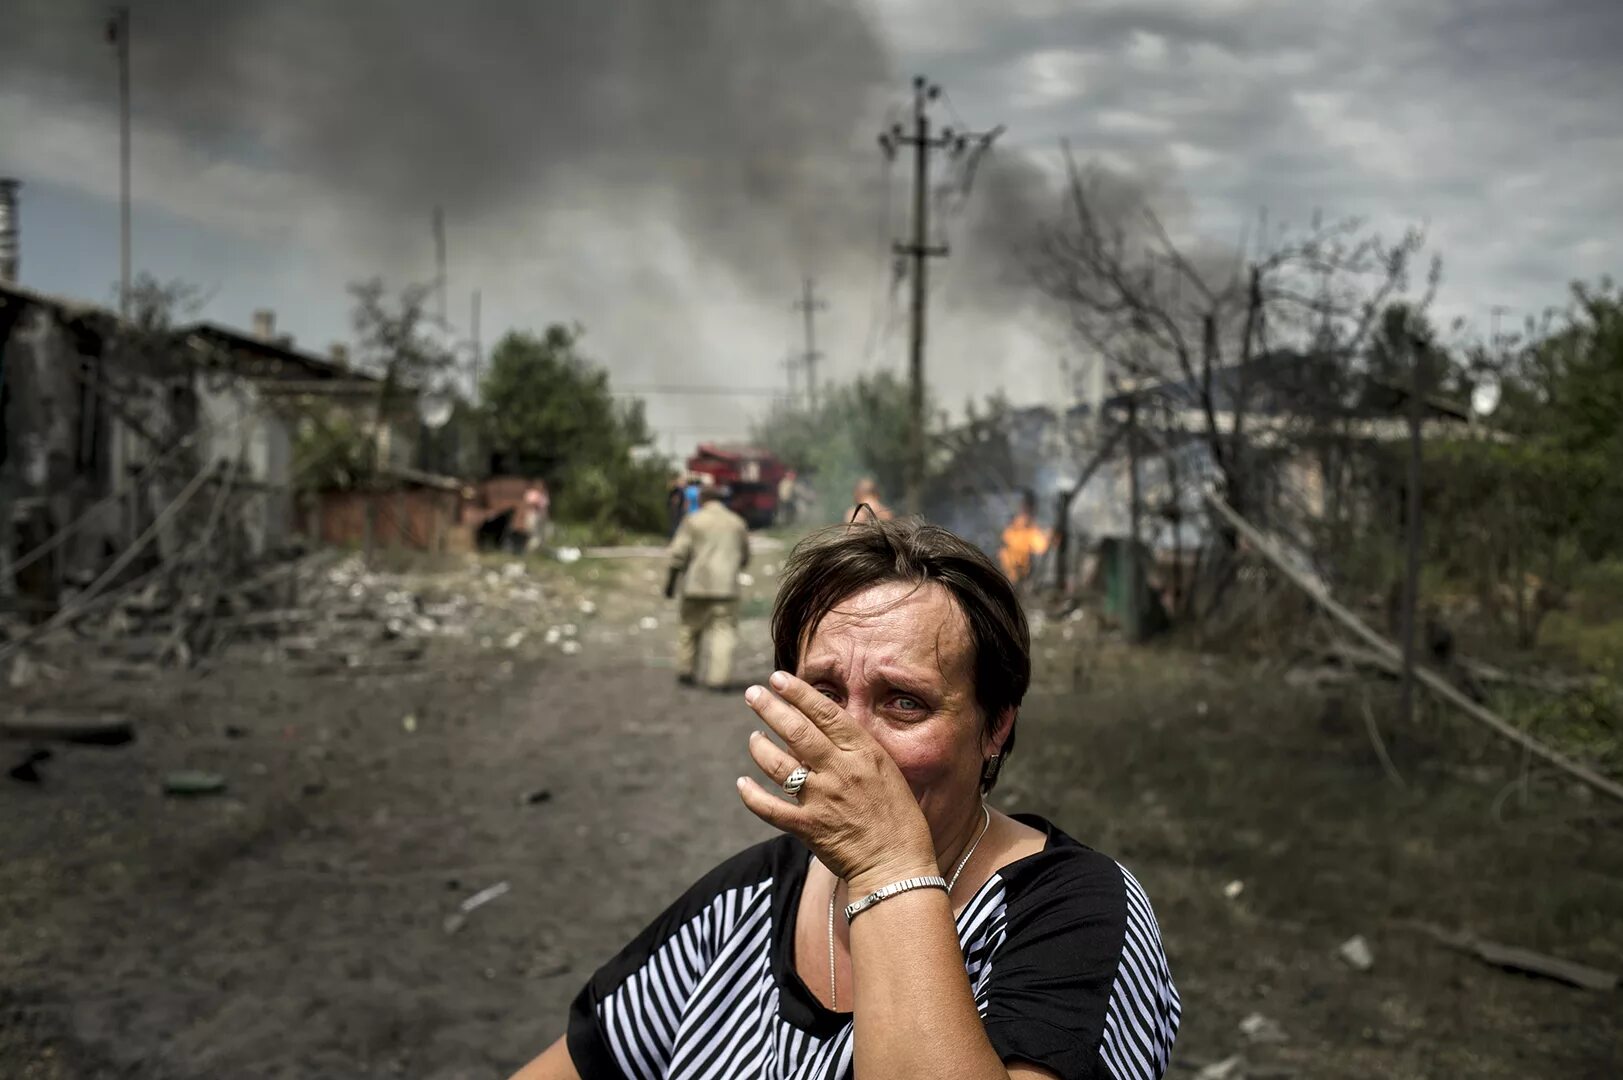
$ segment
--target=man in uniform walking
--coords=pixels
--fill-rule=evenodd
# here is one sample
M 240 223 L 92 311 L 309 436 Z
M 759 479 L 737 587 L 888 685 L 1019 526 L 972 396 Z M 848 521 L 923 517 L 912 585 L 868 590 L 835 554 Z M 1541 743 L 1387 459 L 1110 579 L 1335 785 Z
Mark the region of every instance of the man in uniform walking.
M 739 572 L 747 565 L 749 552 L 748 527 L 744 519 L 726 506 L 722 491 L 708 483 L 702 488 L 700 509 L 682 520 L 669 549 L 670 567 L 665 593 L 668 599 L 675 596 L 679 577 L 682 581 L 677 663 L 678 681 L 689 686 L 696 681 L 701 645 L 705 656 L 704 683 L 712 689 L 728 690 L 735 641 L 739 602 Z

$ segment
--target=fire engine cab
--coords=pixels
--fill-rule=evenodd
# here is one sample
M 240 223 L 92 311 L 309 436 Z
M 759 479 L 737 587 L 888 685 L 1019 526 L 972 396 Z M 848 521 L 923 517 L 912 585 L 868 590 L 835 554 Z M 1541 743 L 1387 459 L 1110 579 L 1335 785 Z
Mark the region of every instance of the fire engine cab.
M 773 524 L 778 514 L 779 485 L 787 471 L 781 461 L 769 451 L 743 446 L 703 443 L 687 461 L 687 471 L 701 480 L 730 490 L 728 505 L 753 528 L 765 528 Z

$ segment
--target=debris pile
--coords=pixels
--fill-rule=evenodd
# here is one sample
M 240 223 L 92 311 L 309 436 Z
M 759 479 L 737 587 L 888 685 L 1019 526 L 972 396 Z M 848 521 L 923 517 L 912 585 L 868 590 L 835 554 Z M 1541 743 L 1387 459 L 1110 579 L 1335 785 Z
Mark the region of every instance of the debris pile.
M 417 666 L 438 639 L 455 639 L 472 648 L 576 655 L 596 644 L 610 645 L 660 629 L 664 603 L 652 588 L 605 592 L 593 582 L 599 571 L 588 570 L 585 581 L 546 572 L 519 558 L 499 563 L 473 555 L 457 566 L 416 573 L 373 570 L 359 557 L 329 551 L 279 563 L 230 586 L 203 574 L 177 575 L 132 582 L 76 609 L 70 599 L 52 622 L 32 627 L 14 623 L 0 628 L 0 683 L 13 689 L 66 680 L 74 672 L 105 678 L 143 678 L 168 668 L 204 668 L 221 662 L 274 664 L 288 671 L 387 673 Z M 656 640 L 647 646 L 663 652 Z

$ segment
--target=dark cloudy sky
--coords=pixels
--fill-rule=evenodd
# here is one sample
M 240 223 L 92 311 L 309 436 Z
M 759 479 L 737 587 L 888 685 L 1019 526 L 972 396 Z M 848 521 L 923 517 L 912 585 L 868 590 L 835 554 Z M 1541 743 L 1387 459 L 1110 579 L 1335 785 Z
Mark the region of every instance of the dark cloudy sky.
M 804 272 L 816 272 L 830 303 L 819 334 L 834 377 L 903 365 L 905 321 L 887 289 L 885 237 L 905 225 L 900 167 L 887 178 L 873 135 L 905 101 L 909 76 L 923 70 L 947 86 L 943 121 L 1006 125 L 1001 170 L 982 173 L 966 204 L 944 196 L 939 207 L 955 255 L 936 266 L 931 371 L 948 403 L 1004 387 L 1018 401 L 1052 400 L 1063 391 L 1055 358 L 1078 350 L 1020 277 L 1019 239 L 1055 207 L 1042 182 L 1066 136 L 1083 156 L 1137 180 L 1173 210 L 1182 229 L 1223 243 L 1265 206 L 1274 221 L 1359 214 L 1390 234 L 1418 222 L 1446 263 L 1439 313 L 1486 323 L 1493 304 L 1528 313 L 1563 300 L 1566 281 L 1623 270 L 1622 4 L 1615 0 L 967 0 L 555 0 L 539 2 L 136 0 L 134 7 L 136 265 L 205 290 L 204 316 L 245 326 L 254 307 L 274 307 L 282 327 L 317 349 L 347 335 L 346 282 L 379 272 L 395 283 L 431 275 L 430 208 L 443 203 L 448 221 L 452 318 L 465 323 L 469 291 L 484 291 L 484 336 L 565 319 L 585 323 L 589 349 L 625 384 L 779 385 L 799 325 L 789 307 Z M 24 179 L 24 281 L 47 291 L 105 300 L 117 272 L 116 85 L 99 2 L 16 0 L 0 50 L 0 174 Z M 651 397 L 650 413 L 676 446 L 740 431 L 757 399 Z

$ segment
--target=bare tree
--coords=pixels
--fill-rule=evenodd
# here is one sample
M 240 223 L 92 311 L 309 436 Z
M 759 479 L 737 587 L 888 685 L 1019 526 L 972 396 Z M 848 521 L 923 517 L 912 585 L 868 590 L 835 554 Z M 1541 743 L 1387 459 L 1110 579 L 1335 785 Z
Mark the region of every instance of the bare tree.
M 1338 414 L 1336 376 L 1353 370 L 1385 304 L 1408 289 L 1411 270 L 1424 245 L 1424 236 L 1413 228 L 1389 245 L 1354 218 L 1328 224 L 1317 217 L 1304 229 L 1270 226 L 1262 215 L 1253 237 L 1228 252 L 1176 236 L 1141 196 L 1123 199 L 1104 174 L 1079 170 L 1067 145 L 1068 182 L 1066 215 L 1038 241 L 1034 266 L 1040 288 L 1065 307 L 1077 338 L 1105 367 L 1116 390 L 1136 392 L 1147 384 L 1178 385 L 1177 401 L 1162 441 L 1197 442 L 1223 498 L 1243 515 L 1259 514 L 1268 500 L 1269 470 L 1285 435 L 1276 416 L 1265 434 L 1250 427 L 1262 411 L 1279 413 L 1280 398 L 1301 397 L 1287 412 L 1291 423 L 1308 417 L 1319 432 Z M 1213 522 L 1222 551 L 1233 552 L 1239 539 L 1227 522 Z M 1427 303 L 1441 268 L 1434 258 L 1427 274 Z

